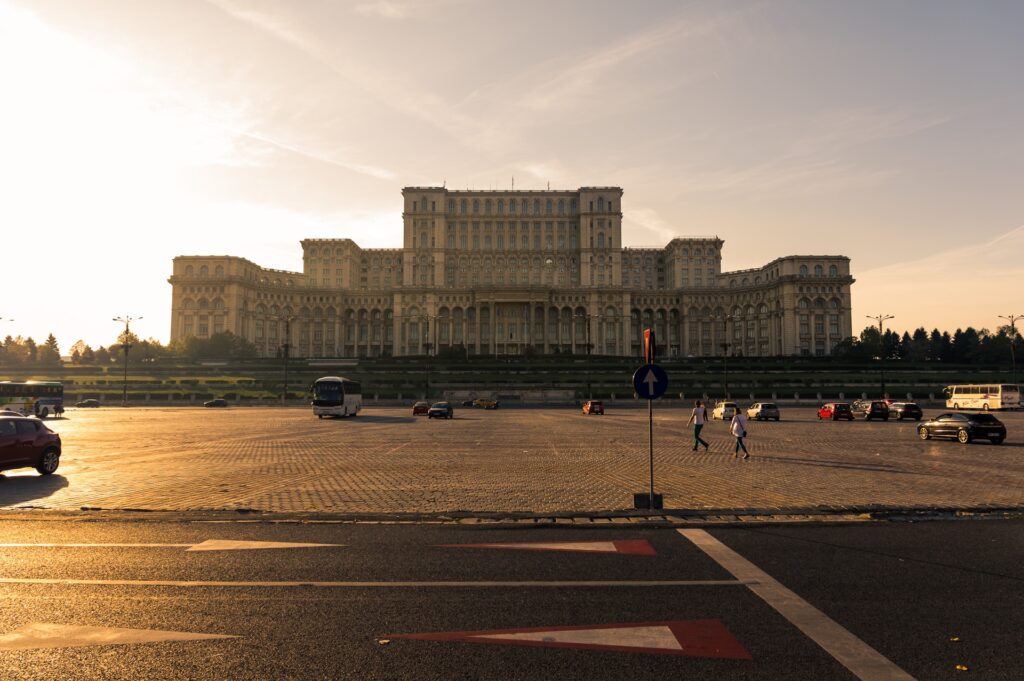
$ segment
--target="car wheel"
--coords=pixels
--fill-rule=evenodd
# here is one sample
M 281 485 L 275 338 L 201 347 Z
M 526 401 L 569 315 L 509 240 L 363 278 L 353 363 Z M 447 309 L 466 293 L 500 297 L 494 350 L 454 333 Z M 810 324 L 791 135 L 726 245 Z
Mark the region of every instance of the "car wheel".
M 1000 445 L 1004 440 L 1004 438 L 1000 437 L 995 437 L 990 440 L 993 445 Z
M 918 428 L 918 435 L 921 440 L 927 440 L 931 438 L 931 436 L 927 427 L 922 426 Z
M 958 410 L 960 409 L 960 405 L 958 403 L 954 403 L 953 408 L 954 410 Z
M 887 416 L 882 418 L 883 421 L 886 422 L 890 419 Z
M 990 408 L 988 403 L 984 403 L 986 404 L 983 404 L 982 409 L 983 411 L 988 412 Z
M 322 420 L 323 419 L 323 415 L 321 414 L 317 416 L 319 417 L 318 418 Z
M 898 415 L 897 414 L 896 419 L 898 422 L 903 420 L 903 419 L 902 415 Z
M 920 422 L 921 418 L 920 416 L 916 417 L 915 420 L 916 422 Z
M 969 432 L 964 429 L 960 429 L 957 433 L 957 441 L 963 444 L 967 444 L 971 442 L 971 436 Z
M 55 472 L 59 465 L 60 452 L 54 448 L 50 448 L 45 450 L 36 469 L 42 475 L 49 475 Z
M 780 417 L 775 417 L 774 421 L 779 423 Z
M 44 408 L 40 411 L 39 416 L 41 419 L 45 419 L 49 416 L 49 412 L 48 408 Z

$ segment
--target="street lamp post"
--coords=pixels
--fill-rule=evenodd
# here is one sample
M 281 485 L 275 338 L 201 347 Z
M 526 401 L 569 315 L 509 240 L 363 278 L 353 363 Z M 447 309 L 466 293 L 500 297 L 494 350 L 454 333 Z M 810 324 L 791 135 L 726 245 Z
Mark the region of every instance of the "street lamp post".
M 726 315 L 722 316 L 716 316 L 711 318 L 712 321 L 719 321 L 723 323 L 724 335 L 724 340 L 719 344 L 723 351 L 723 389 L 725 396 L 725 400 L 729 400 L 728 377 L 728 355 L 731 344 L 728 339 L 728 322 L 738 319 L 733 315 Z
M 881 398 L 885 398 L 886 394 L 885 383 L 885 376 L 884 372 L 885 360 L 884 322 L 895 317 L 892 315 L 880 314 L 875 316 L 867 315 L 867 318 L 877 321 L 879 329 L 880 339 L 880 370 Z
M 143 319 L 143 317 L 132 317 L 127 315 L 123 317 L 112 318 L 116 322 L 124 322 L 125 326 L 123 341 L 122 345 L 124 352 L 123 381 L 123 391 L 122 406 L 127 407 L 127 379 L 129 351 L 132 346 L 130 342 L 130 322 Z
M 1000 318 L 1008 321 L 1011 329 L 1010 340 L 1011 360 L 1013 381 L 1014 385 L 1017 385 L 1017 373 L 1015 359 L 1015 344 L 1017 335 L 1015 325 L 1016 321 L 1024 319 L 1024 315 L 1017 315 L 1011 314 L 1009 315 L 999 315 Z
M 284 382 L 283 389 L 281 396 L 281 403 L 285 406 L 289 391 L 289 368 L 290 346 L 290 323 L 295 318 L 290 316 L 282 319 L 285 325 L 285 333 L 283 346 L 282 346 Z

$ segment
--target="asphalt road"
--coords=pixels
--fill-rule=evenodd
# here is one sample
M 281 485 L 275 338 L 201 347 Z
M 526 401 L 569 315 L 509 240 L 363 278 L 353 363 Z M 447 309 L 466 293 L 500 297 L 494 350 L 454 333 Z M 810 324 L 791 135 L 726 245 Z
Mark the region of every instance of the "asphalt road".
M 872 653 L 917 679 L 960 678 L 956 665 L 967 667 L 970 678 L 1019 679 L 1024 673 L 1020 649 L 1020 610 L 1024 600 L 1024 522 L 1003 520 L 815 526 L 716 528 L 688 537 L 671 528 L 577 527 L 200 522 L 2 521 L 0 529 L 0 675 L 4 679 L 745 679 L 857 679 L 837 658 L 835 629 L 852 637 L 854 667 Z M 629 626 L 645 623 L 653 631 L 682 620 L 707 629 L 710 656 L 666 654 L 664 640 L 651 652 L 569 647 L 514 645 L 506 641 L 400 639 L 403 634 L 621 625 L 615 632 L 575 634 L 608 644 L 633 645 Z M 51 628 L 50 648 L 40 648 L 42 625 L 121 628 L 226 635 L 234 638 L 66 647 L 82 630 Z M 632 542 L 610 546 L 633 554 L 449 547 L 453 544 L 585 542 Z M 307 548 L 188 550 L 213 540 L 339 544 Z M 736 580 L 735 565 L 695 544 L 705 540 L 733 550 L 765 573 L 757 579 Z M 797 594 L 788 604 L 760 594 L 774 579 Z M 750 659 L 715 657 L 738 646 Z M 676 637 L 684 652 L 693 652 L 687 639 Z M 825 648 L 811 639 L 824 635 Z

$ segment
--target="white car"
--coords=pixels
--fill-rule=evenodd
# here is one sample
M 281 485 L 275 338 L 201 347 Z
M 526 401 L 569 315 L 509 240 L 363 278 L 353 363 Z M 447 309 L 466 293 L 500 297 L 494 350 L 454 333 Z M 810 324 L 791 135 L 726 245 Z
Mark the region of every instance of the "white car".
M 737 404 L 733 402 L 719 402 L 715 407 L 711 415 L 712 420 L 716 419 L 723 420 L 731 420 L 738 410 Z

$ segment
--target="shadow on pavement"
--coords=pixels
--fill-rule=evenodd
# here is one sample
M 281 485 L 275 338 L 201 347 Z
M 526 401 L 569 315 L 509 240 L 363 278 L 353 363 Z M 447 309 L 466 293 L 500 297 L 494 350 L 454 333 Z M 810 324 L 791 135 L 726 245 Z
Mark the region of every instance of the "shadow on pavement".
M 407 423 L 416 421 L 417 419 L 411 416 L 399 416 L 371 415 L 361 414 L 353 417 L 342 417 L 331 419 L 324 419 L 326 420 L 364 422 L 375 423 Z
M 0 506 L 17 506 L 36 500 L 48 497 L 69 485 L 68 479 L 59 474 L 50 476 L 32 475 L 20 475 L 13 477 L 6 477 L 0 473 Z
M 897 474 L 906 474 L 927 476 L 935 474 L 924 471 L 916 470 L 905 470 L 896 466 L 887 464 L 861 464 L 844 461 L 836 461 L 790 457 L 764 456 L 758 456 L 754 454 L 753 456 L 762 460 L 779 463 L 810 466 L 881 472 Z

